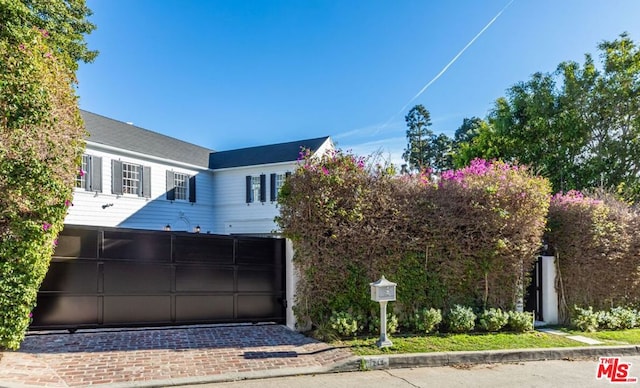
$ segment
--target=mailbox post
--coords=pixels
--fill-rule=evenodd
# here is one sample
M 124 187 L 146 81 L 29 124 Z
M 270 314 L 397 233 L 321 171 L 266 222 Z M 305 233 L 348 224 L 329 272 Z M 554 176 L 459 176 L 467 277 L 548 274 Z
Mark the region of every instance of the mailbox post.
M 380 303 L 380 337 L 376 344 L 379 347 L 388 347 L 393 345 L 387 336 L 387 321 L 386 312 L 387 302 L 396 300 L 396 285 L 398 284 L 388 281 L 383 275 L 377 282 L 370 283 L 371 291 L 371 300 L 376 301 Z

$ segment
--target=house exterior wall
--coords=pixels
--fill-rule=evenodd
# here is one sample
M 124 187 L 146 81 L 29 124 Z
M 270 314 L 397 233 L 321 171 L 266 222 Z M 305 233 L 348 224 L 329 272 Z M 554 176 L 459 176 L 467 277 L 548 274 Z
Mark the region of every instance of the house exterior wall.
M 162 160 L 154 157 L 89 143 L 84 154 L 100 157 L 102 169 L 102 192 L 87 191 L 81 188 L 75 188 L 73 204 L 65 220 L 65 224 L 131 228 L 139 229 L 162 230 L 168 223 L 173 231 L 193 231 L 198 224 L 203 232 L 213 231 L 213 201 L 212 172 L 206 168 L 184 164 L 178 161 Z M 130 194 L 117 195 L 112 193 L 112 159 L 150 167 L 150 196 L 146 198 Z M 177 200 L 171 201 L 166 199 L 167 185 L 167 170 L 195 176 L 196 184 L 196 200 L 193 204 L 186 200 Z
M 271 195 L 271 174 L 280 174 L 293 173 L 297 166 L 297 162 L 285 162 L 287 163 L 266 164 L 257 166 L 239 167 L 215 170 L 213 176 L 213 226 L 212 233 L 223 234 L 270 234 L 278 229 L 274 219 L 279 213 L 276 201 L 272 201 Z M 265 201 L 260 201 L 257 197 L 253 202 L 247 203 L 247 176 L 259 177 L 265 175 L 265 190 L 266 196 Z

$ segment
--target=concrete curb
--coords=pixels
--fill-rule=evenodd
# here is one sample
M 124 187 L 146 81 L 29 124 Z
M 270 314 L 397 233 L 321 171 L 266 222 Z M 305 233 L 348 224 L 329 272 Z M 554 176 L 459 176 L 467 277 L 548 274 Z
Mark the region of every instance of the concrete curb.
M 279 369 L 179 379 L 133 383 L 109 386 L 110 388 L 131 387 L 161 387 L 224 382 L 303 375 L 403 368 L 436 367 L 475 364 L 508 363 L 519 362 L 553 360 L 622 356 L 633 356 L 640 355 L 640 346 L 630 345 L 610 346 L 563 348 L 502 350 L 422 353 L 364 356 L 355 356 L 341 362 L 324 367 L 314 367 Z

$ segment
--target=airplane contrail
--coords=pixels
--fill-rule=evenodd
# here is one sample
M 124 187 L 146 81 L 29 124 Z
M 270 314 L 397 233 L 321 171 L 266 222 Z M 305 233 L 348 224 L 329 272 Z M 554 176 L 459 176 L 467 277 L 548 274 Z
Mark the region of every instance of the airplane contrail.
M 477 33 L 444 67 L 436 76 L 432 79 L 414 96 L 396 113 L 379 129 L 382 129 L 388 125 L 397 115 L 401 113 L 414 101 L 427 90 L 427 88 L 440 78 L 458 59 L 502 14 L 515 0 L 512 0 L 504 7 Z

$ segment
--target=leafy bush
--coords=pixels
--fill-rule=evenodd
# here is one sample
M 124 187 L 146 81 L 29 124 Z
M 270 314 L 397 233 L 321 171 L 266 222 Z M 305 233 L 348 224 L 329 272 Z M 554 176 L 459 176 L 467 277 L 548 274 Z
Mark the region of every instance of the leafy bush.
M 560 317 L 564 322 L 568 322 L 572 314 L 569 306 L 592 306 L 596 311 L 607 309 L 611 306 L 639 304 L 640 300 L 640 274 L 637 263 L 637 253 L 640 246 L 640 215 L 636 208 L 615 198 L 612 194 L 597 192 L 589 196 L 577 191 L 570 191 L 566 193 L 558 193 L 552 197 L 549 213 L 549 243 L 555 248 L 561 283 L 559 291 L 565 303 L 561 304 Z
M 309 333 L 310 336 L 320 341 L 325 342 L 331 342 L 339 339 L 339 336 L 329 321 L 322 321 L 317 324 L 313 325 L 312 329 Z
M 296 317 L 299 322 L 317 322 L 330 316 L 332 311 L 369 311 L 371 303 L 364 290 L 383 273 L 402 288 L 393 308 L 409 324 L 415 313 L 426 306 L 447 310 L 455 304 L 470 306 L 510 306 L 527 284 L 529 275 L 521 266 L 532 267 L 544 231 L 550 191 L 548 181 L 534 175 L 524 167 L 480 160 L 461 170 L 442 172 L 441 179 L 433 180 L 430 174 L 397 177 L 390 169 L 366 165 L 367 159 L 338 150 L 316 155 L 301 149 L 298 169 L 285 181 L 278 198 L 280 213 L 276 220 L 284 236 L 292 240 L 295 251 L 294 264 L 300 276 L 296 292 Z
M 571 322 L 573 326 L 579 330 L 587 332 L 592 332 L 598 330 L 598 322 L 599 314 L 593 311 L 593 309 L 590 305 L 588 309 L 584 309 L 574 305 L 574 313 Z
M 84 148 L 84 131 L 73 86 L 75 78 L 72 70 L 68 68 L 61 49 L 47 45 L 47 31 L 35 29 L 14 40 L 0 38 L 0 167 L 0 269 L 0 349 L 15 349 L 19 347 L 30 322 L 30 314 L 36 302 L 37 291 L 47 271 L 56 240 L 72 197 L 72 190 L 78 169 L 79 160 Z M 0 37 L 4 34 L 15 30 L 0 27 Z M 65 29 L 73 29 L 65 24 Z
M 637 311 L 630 309 L 622 307 L 615 307 L 610 310 L 610 313 L 619 323 L 618 329 L 629 329 L 633 328 L 637 326 Z
M 506 326 L 509 320 L 509 314 L 505 312 L 498 308 L 492 308 L 483 311 L 478 317 L 478 325 L 483 331 L 493 332 L 501 330 L 505 326 Z
M 459 305 L 454 305 L 450 310 L 447 316 L 447 322 L 449 330 L 454 333 L 460 333 L 469 332 L 473 330 L 475 326 L 476 315 L 473 312 L 472 308 Z
M 425 308 L 418 312 L 414 314 L 415 327 L 419 332 L 426 333 L 430 333 L 435 331 L 438 326 L 442 321 L 442 315 L 441 310 L 432 308 L 428 309 Z
M 387 313 L 387 331 L 386 329 L 387 334 L 393 334 L 398 332 L 399 326 L 399 322 L 398 318 L 395 314 Z M 368 329 L 371 334 L 379 333 L 381 325 L 379 316 L 373 316 L 369 321 Z
M 534 318 L 532 313 L 528 312 L 524 312 L 508 311 L 509 319 L 507 325 L 510 331 L 517 332 L 523 332 L 532 331 L 534 328 Z
M 331 328 L 337 333 L 343 337 L 351 337 L 356 335 L 360 331 L 361 327 L 359 324 L 358 319 L 348 312 L 336 312 L 334 311 L 329 320 Z
M 619 317 L 613 314 L 609 311 L 598 311 L 597 316 L 598 328 L 602 329 L 615 330 L 619 329 L 621 325 Z

